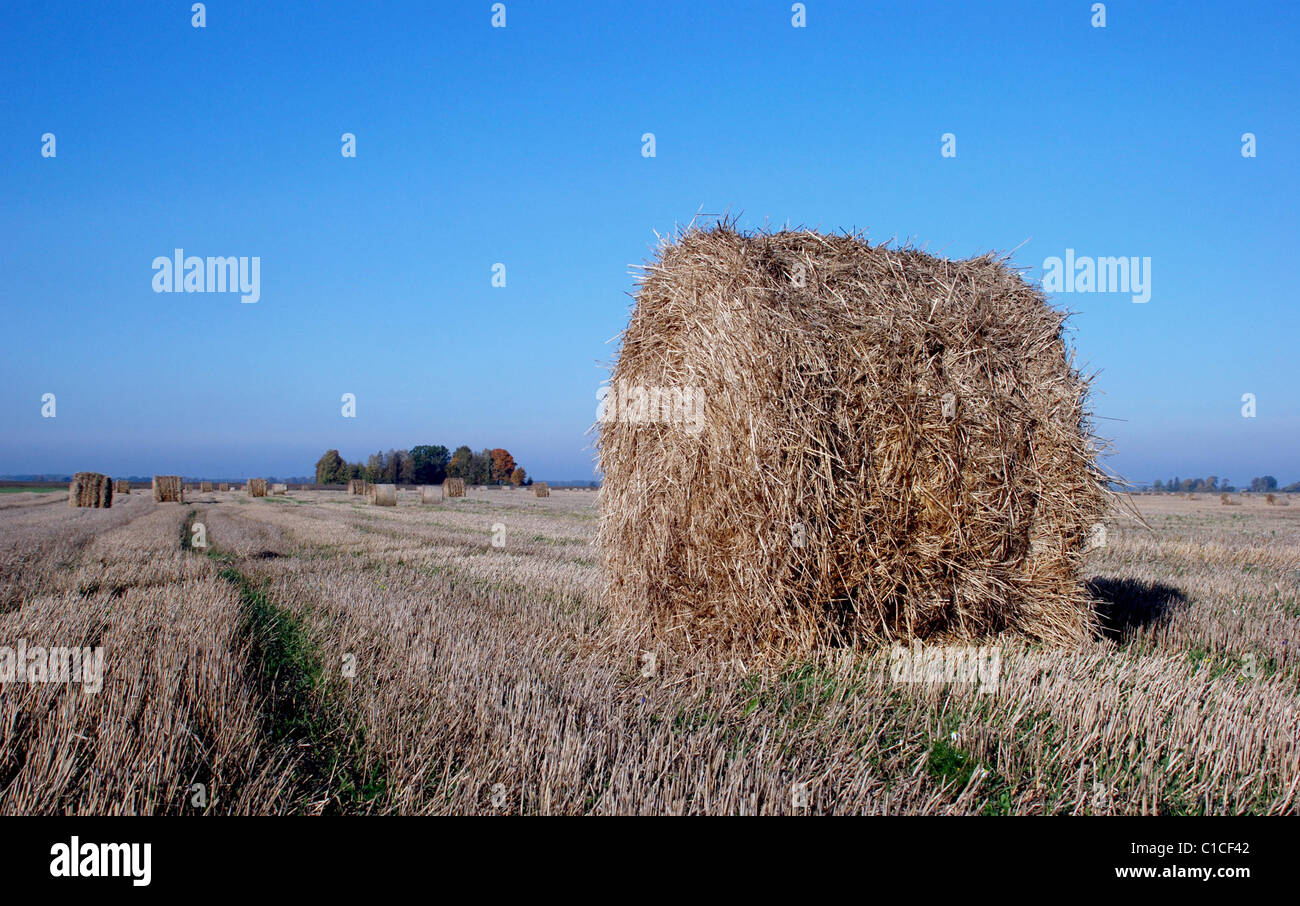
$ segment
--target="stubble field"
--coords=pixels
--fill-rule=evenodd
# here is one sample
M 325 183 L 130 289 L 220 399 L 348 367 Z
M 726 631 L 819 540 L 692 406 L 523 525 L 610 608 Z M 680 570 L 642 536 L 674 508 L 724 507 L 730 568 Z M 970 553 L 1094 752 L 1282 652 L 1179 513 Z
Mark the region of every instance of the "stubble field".
M 234 492 L 191 495 L 185 504 L 154 504 L 147 491 L 117 497 L 111 510 L 71 509 L 63 495 L 8 493 L 0 501 L 0 646 L 100 646 L 104 651 L 103 689 L 89 695 L 76 683 L 0 684 L 0 814 L 453 813 L 837 813 L 870 814 L 1294 813 L 1300 810 L 1300 661 L 1300 508 L 1167 497 L 1135 498 L 1145 523 L 1117 511 L 1104 548 L 1090 555 L 1088 576 L 1108 631 L 1082 652 L 1002 641 L 996 685 L 900 679 L 892 650 L 841 651 L 774 669 L 702 658 L 664 662 L 614 646 L 600 599 L 601 574 L 592 540 L 599 516 L 596 492 L 556 490 L 544 500 L 523 491 L 472 490 L 467 498 L 426 506 L 405 489 L 396 508 L 374 507 L 340 492 L 312 491 L 256 500 Z

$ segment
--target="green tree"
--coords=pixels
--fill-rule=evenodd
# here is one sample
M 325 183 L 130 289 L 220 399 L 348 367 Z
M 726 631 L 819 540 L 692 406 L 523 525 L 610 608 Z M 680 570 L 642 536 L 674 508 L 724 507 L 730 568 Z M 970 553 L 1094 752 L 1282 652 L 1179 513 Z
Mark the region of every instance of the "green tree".
M 364 468 L 364 476 L 365 480 L 375 483 L 384 483 L 387 469 L 387 458 L 383 451 L 379 451 L 370 455 Z
M 465 479 L 467 482 L 471 481 L 471 466 L 473 458 L 473 453 L 470 447 L 463 445 L 456 449 L 450 458 L 447 473 L 449 477 Z
M 448 466 L 452 455 L 444 445 L 417 445 L 410 450 L 413 472 L 414 483 L 428 485 L 440 484 L 448 475 Z
M 398 450 L 390 449 L 387 453 L 384 474 L 384 483 L 399 484 L 411 484 L 413 474 L 410 462 L 409 453 L 405 450 Z
M 345 482 L 347 465 L 337 450 L 330 449 L 317 461 L 315 473 L 315 481 L 319 484 L 336 484 Z
M 471 482 L 476 485 L 486 485 L 492 480 L 491 453 L 490 449 L 485 449 L 475 454 L 471 457 Z

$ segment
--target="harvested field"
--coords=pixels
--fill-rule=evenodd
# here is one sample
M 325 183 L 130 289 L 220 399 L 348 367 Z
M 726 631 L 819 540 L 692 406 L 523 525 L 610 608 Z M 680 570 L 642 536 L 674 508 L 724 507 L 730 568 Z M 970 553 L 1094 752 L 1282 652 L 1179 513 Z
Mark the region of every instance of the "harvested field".
M 1137 498 L 1146 526 L 1119 512 L 1107 518 L 1107 544 L 1082 561 L 1101 634 L 1074 651 L 1009 637 L 997 644 L 998 668 L 979 681 L 898 670 L 905 648 L 824 651 L 762 668 L 695 653 L 657 659 L 640 650 L 613 651 L 596 548 L 597 494 L 555 488 L 546 501 L 501 490 L 471 490 L 464 499 L 429 505 L 417 491 L 402 488 L 393 507 L 372 507 L 342 491 L 308 491 L 272 506 L 240 496 L 165 508 L 134 494 L 107 510 L 69 508 L 59 495 L 15 494 L 0 509 L 0 639 L 104 647 L 103 688 L 12 685 L 0 690 L 0 814 L 45 813 L 773 814 L 1104 814 L 1297 813 L 1300 809 L 1300 667 L 1293 648 L 1300 629 L 1300 512 L 1251 497 L 1229 510 L 1212 495 Z M 225 792 L 202 810 L 185 793 L 196 777 Z M 207 526 L 207 552 L 183 544 L 193 521 Z M 969 648 L 926 645 L 931 657 Z

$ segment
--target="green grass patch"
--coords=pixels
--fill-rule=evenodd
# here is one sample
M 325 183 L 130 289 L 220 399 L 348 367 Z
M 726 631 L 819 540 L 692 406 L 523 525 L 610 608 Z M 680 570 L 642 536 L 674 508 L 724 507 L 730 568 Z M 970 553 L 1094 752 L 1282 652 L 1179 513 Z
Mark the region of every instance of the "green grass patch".
M 194 550 L 193 545 L 193 526 L 197 512 L 196 508 L 191 507 L 187 512 L 179 530 L 179 538 L 180 546 L 183 551 L 191 552 Z
M 1262 677 L 1266 678 L 1271 677 L 1279 671 L 1280 666 L 1275 659 L 1263 653 L 1247 652 L 1243 654 L 1228 652 L 1214 652 L 1201 645 L 1194 645 L 1186 650 L 1186 657 L 1197 671 L 1207 670 L 1211 679 L 1230 677 L 1236 678 L 1239 682 L 1245 682 Z
M 964 790 L 978 772 L 982 772 L 979 782 L 987 798 L 982 810 L 983 815 L 1010 815 L 1013 807 L 1010 785 L 997 771 L 981 766 L 973 756 L 947 739 L 941 737 L 932 740 L 926 765 L 927 773 L 938 783 L 949 786 L 954 790 Z
M 239 638 L 249 644 L 249 670 L 257 679 L 264 731 L 270 740 L 301 757 L 295 766 L 293 779 L 301 804 L 325 802 L 325 814 L 373 813 L 380 810 L 389 788 L 385 767 L 367 751 L 363 727 L 344 707 L 340 686 L 330 677 L 304 623 L 287 608 L 276 603 L 265 590 L 234 567 L 224 555 L 209 550 L 209 557 L 225 564 L 219 574 L 239 591 L 241 618 Z

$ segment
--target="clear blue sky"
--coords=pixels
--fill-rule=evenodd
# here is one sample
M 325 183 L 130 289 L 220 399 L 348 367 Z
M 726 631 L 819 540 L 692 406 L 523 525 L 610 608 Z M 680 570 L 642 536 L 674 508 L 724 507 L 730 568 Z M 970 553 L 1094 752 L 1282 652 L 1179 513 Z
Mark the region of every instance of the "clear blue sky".
M 1240 484 L 1261 473 L 1300 480 L 1300 319 L 1296 306 L 1300 14 L 1295 4 L 1109 2 L 1106 29 L 1090 27 L 1090 2 L 861 3 L 807 0 L 807 28 L 791 28 L 791 2 L 507 2 L 507 28 L 490 28 L 490 3 L 208 2 L 206 29 L 191 28 L 189 3 L 5 2 L 0 9 L 0 295 L 6 338 L 0 363 L 0 474 L 93 469 L 117 474 L 304 475 L 330 446 L 355 460 L 376 449 L 430 443 L 506 446 L 536 478 L 590 478 L 595 393 L 629 310 L 630 265 L 646 260 L 658 232 L 704 213 L 741 212 L 744 226 L 788 223 L 905 238 L 951 258 L 1010 248 L 1036 278 L 1047 255 L 1151 257 L 1153 298 L 1140 306 L 1123 294 L 1066 295 L 1080 358 L 1099 372 L 1097 410 L 1117 452 L 1108 465 L 1133 479 L 1218 474 Z M 189 254 L 261 256 L 261 301 L 245 306 L 232 294 L 154 294 L 151 261 L 179 246 Z M 340 417 L 342 393 L 357 394 L 358 418 Z M 357 159 L 340 156 L 341 133 L 356 133 Z M 1257 134 L 1258 157 L 1241 157 L 1241 133 Z M 940 135 L 957 135 L 957 158 L 940 157 Z M 57 394 L 57 418 L 40 417 L 44 392 Z M 642 133 L 656 133 L 657 157 L 641 157 Z M 491 287 L 492 263 L 507 265 L 507 287 Z M 41 135 L 56 134 L 57 158 L 41 157 Z M 1257 418 L 1240 416 L 1245 392 L 1257 395 Z

